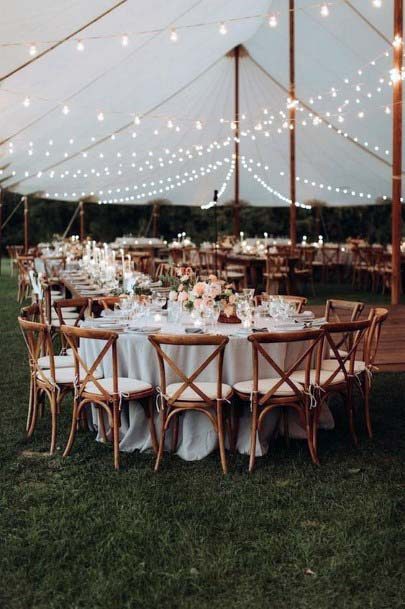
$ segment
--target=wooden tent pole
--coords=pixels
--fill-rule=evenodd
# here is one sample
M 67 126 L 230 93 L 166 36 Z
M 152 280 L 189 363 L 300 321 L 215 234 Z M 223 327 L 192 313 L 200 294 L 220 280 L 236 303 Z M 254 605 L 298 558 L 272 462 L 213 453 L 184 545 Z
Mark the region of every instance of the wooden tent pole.
M 393 45 L 393 73 L 400 77 L 393 84 L 393 110 L 392 114 L 393 118 L 392 191 L 392 276 L 391 299 L 391 304 L 398 304 L 400 300 L 401 290 L 401 250 L 402 228 L 401 192 L 402 188 L 402 71 L 403 63 L 402 59 L 403 49 L 403 0 L 395 0 L 394 5 L 394 43 L 396 39 L 399 43 Z
M 24 196 L 23 198 L 24 204 L 24 252 L 26 256 L 28 254 L 29 246 L 29 211 L 28 196 Z
M 289 126 L 290 158 L 290 197 L 291 201 L 290 206 L 290 234 L 291 248 L 294 249 L 296 247 L 297 237 L 296 199 L 296 160 L 295 155 L 296 151 L 295 132 L 296 124 L 295 117 L 296 113 L 295 100 L 295 0 L 289 0 L 289 91 L 289 96 L 290 100 L 289 107 Z
M 153 204 L 152 217 L 152 237 L 156 238 L 158 237 L 159 227 L 159 223 L 160 209 L 158 204 Z
M 83 242 L 85 238 L 84 221 L 84 204 L 82 200 L 79 203 L 79 208 L 80 228 L 80 241 Z
M 239 69 L 240 47 L 239 45 L 234 48 L 234 81 L 235 85 L 234 94 L 234 120 L 235 124 L 234 137 L 234 158 L 235 162 L 234 193 L 233 220 L 233 232 L 235 237 L 239 237 L 240 231 L 240 199 L 239 176 L 240 165 L 239 150 L 240 127 L 239 122 Z

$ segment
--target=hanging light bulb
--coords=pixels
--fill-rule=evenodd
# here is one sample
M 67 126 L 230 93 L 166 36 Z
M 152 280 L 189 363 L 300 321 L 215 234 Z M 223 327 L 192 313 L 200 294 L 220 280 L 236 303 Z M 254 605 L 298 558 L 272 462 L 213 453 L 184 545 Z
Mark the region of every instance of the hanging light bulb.
M 382 4 L 382 0 L 373 0 L 373 2 L 372 3 L 375 8 L 381 8 Z
M 140 123 L 140 119 L 138 115 L 136 115 L 134 119 L 134 124 L 139 125 Z
M 401 75 L 399 70 L 396 68 L 394 68 L 390 70 L 390 78 L 392 83 L 394 84 L 398 83 L 401 79 Z
M 230 124 L 231 131 L 232 130 L 236 130 L 236 124 L 233 120 Z
M 358 118 L 362 118 L 364 117 L 364 113 L 365 112 L 361 111 L 358 113 Z
M 68 114 L 70 110 L 68 106 L 69 105 L 63 105 L 62 109 L 62 113 L 65 115 L 67 115 Z
M 224 22 L 223 21 L 220 25 L 219 29 L 219 33 L 222 35 L 226 35 L 227 34 L 227 30 L 226 26 Z
M 391 115 L 391 110 L 389 106 L 386 106 L 385 111 L 385 113 L 389 115 L 390 113 Z
M 394 48 L 397 49 L 401 47 L 402 43 L 402 38 L 398 35 L 396 35 L 392 43 Z
M 321 6 L 320 11 L 321 16 L 324 17 L 328 17 L 329 15 L 329 8 L 327 3 L 323 3 Z
M 76 49 L 81 52 L 84 51 L 84 47 L 85 48 L 83 43 L 80 39 L 77 44 Z
M 99 112 L 97 115 L 97 117 L 98 121 L 102 122 L 104 120 L 104 116 L 103 112 Z
M 29 48 L 29 52 L 30 56 L 35 56 L 37 53 L 37 48 L 35 44 L 31 44 Z
M 30 103 L 30 98 L 28 97 L 26 97 L 23 102 L 23 106 L 25 107 L 29 107 L 31 102 Z
M 269 19 L 268 23 L 271 28 L 273 28 L 277 27 L 278 23 L 277 17 L 275 14 L 271 14 L 269 18 Z
M 124 47 L 128 46 L 129 42 L 129 39 L 127 35 L 123 35 L 121 39 L 121 43 L 123 47 Z
M 170 40 L 173 42 L 177 42 L 178 40 L 178 34 L 175 28 L 172 28 L 170 32 Z
M 202 130 L 202 124 L 200 120 L 197 120 L 195 124 L 196 129 L 198 130 Z
M 172 129 L 174 125 L 173 124 L 172 120 L 168 120 L 167 125 L 168 128 L 171 129 Z

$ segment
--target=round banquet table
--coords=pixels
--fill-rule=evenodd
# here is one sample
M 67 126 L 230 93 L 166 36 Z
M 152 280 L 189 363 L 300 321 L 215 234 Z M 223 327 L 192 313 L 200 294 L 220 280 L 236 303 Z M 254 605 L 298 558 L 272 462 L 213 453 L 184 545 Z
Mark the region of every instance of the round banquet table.
M 121 332 L 117 342 L 118 376 L 139 379 L 150 383 L 154 387 L 159 387 L 160 382 L 157 356 L 145 333 Z M 200 412 L 193 411 L 182 414 L 179 421 L 179 439 L 176 454 L 183 459 L 189 461 L 202 459 L 217 448 L 217 436 L 208 417 Z M 223 368 L 223 382 L 231 386 L 238 382 L 253 379 L 251 345 L 246 336 L 236 336 L 231 334 L 240 329 L 240 325 L 218 324 L 216 333 L 228 335 L 230 340 L 225 349 Z M 135 401 L 123 402 L 121 416 L 120 439 L 120 450 L 124 452 L 145 451 L 152 448 L 148 425 L 143 408 Z M 213 346 L 194 346 L 188 347 L 171 345 L 164 348 L 167 353 L 186 374 L 190 375 L 212 352 Z M 278 343 L 265 346 L 273 358 L 282 369 L 287 370 L 305 348 L 305 343 Z M 242 454 L 249 454 L 250 446 L 250 405 L 246 402 L 241 408 L 237 449 Z M 278 421 L 277 411 L 273 411 L 266 418 L 257 443 L 256 455 L 261 456 L 267 453 L 270 439 L 276 428 Z M 105 343 L 94 339 L 82 339 L 80 347 L 82 358 L 88 367 L 94 361 Z M 293 438 L 306 439 L 305 431 L 300 425 L 296 413 L 290 409 L 289 418 L 289 436 Z M 184 326 L 163 321 L 159 322 L 162 334 L 184 334 Z M 330 411 L 326 406 L 322 411 L 320 421 L 320 429 L 334 429 L 334 421 Z M 200 381 L 216 381 L 216 359 L 195 380 Z M 105 377 L 112 377 L 112 360 L 111 349 L 98 369 Z M 260 378 L 273 378 L 277 375 L 270 365 L 261 358 Z M 98 411 L 93 407 L 90 423 L 94 430 L 98 430 Z M 172 370 L 166 365 L 167 384 L 179 381 Z M 159 403 L 156 399 L 155 422 L 157 432 L 160 433 Z M 166 435 L 167 449 L 170 445 L 170 432 Z M 101 441 L 101 437 L 97 434 L 97 440 Z

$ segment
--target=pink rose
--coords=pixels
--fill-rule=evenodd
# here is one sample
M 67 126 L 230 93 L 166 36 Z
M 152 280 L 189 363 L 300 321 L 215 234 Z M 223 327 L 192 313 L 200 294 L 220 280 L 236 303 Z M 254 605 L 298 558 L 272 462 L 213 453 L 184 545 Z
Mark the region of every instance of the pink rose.
M 197 282 L 194 287 L 192 292 L 198 296 L 202 296 L 205 292 L 207 287 L 205 283 L 203 282 Z
M 183 291 L 179 293 L 178 297 L 178 301 L 181 303 L 185 302 L 187 301 L 189 297 L 188 298 L 188 293 L 184 291 Z
M 194 307 L 197 309 L 201 307 L 203 302 L 201 298 L 196 298 L 194 301 Z

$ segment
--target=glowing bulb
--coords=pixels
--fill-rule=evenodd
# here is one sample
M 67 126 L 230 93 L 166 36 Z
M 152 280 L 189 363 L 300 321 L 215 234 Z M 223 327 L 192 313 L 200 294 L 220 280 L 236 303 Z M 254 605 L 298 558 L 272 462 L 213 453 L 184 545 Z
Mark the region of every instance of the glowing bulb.
M 172 129 L 174 125 L 173 124 L 172 120 L 169 120 L 167 123 L 167 127 L 170 129 Z
M 62 108 L 62 113 L 65 115 L 67 115 L 69 112 L 70 111 L 68 106 L 66 105 L 65 104 Z
M 271 14 L 273 15 L 270 15 L 268 23 L 271 28 L 273 28 L 277 27 L 278 23 L 277 17 L 275 14 Z
M 121 39 L 121 43 L 123 47 L 124 47 L 128 46 L 129 42 L 129 39 L 127 35 L 123 35 Z
M 224 22 L 223 21 L 220 25 L 219 29 L 219 33 L 222 35 L 226 35 L 227 34 L 227 30 L 226 26 Z
M 385 109 L 385 113 L 387 114 L 391 114 L 391 110 L 389 106 L 388 105 Z
M 170 40 L 173 42 L 177 42 L 178 40 L 178 35 L 177 31 L 173 28 L 170 33 Z
M 402 38 L 398 35 L 396 35 L 392 44 L 394 45 L 392 46 L 396 49 L 400 48 L 402 44 Z
M 202 128 L 202 124 L 200 120 L 197 120 L 195 124 L 195 126 L 197 130 L 201 130 Z
M 77 44 L 76 49 L 81 52 L 84 51 L 84 47 L 85 48 L 83 43 L 80 39 Z
M 358 113 L 358 117 L 361 118 L 365 117 L 364 116 L 364 112 L 362 111 Z
M 326 2 L 321 5 L 320 12 L 321 16 L 324 17 L 328 17 L 329 15 L 329 8 Z
M 382 4 L 382 0 L 373 0 L 373 2 L 372 3 L 375 8 L 381 8 Z
M 97 118 L 100 122 L 104 120 L 104 116 L 103 112 L 99 112 L 97 115 Z
M 30 56 L 35 56 L 37 53 L 37 48 L 35 44 L 31 44 L 29 48 L 29 52 Z
M 136 115 L 134 119 L 134 124 L 139 125 L 140 123 L 140 119 L 138 115 Z
M 28 97 L 26 97 L 23 102 L 24 107 L 29 107 L 31 102 L 30 103 L 30 98 Z
M 236 124 L 233 120 L 230 124 L 231 131 L 232 130 L 236 130 Z

